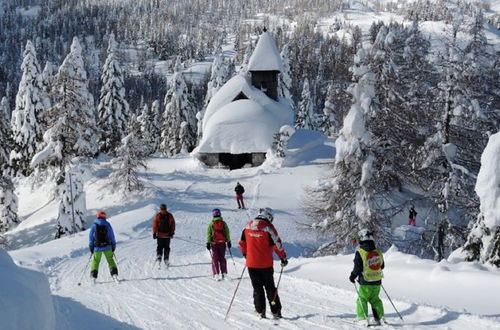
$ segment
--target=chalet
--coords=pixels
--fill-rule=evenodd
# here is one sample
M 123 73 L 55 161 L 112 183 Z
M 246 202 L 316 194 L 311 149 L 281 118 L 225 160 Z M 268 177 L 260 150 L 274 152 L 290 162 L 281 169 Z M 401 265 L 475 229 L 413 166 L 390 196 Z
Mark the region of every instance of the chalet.
M 227 166 L 231 169 L 240 168 L 247 164 L 254 166 L 259 166 L 265 161 L 266 153 L 272 146 L 274 136 L 283 125 L 289 125 L 293 123 L 293 112 L 287 102 L 278 99 L 278 76 L 282 69 L 281 57 L 274 41 L 269 33 L 265 31 L 261 35 L 247 67 L 248 74 L 239 74 L 230 79 L 212 98 L 207 107 L 203 120 L 203 136 L 198 146 L 193 152 L 195 156 L 208 166 L 216 166 L 220 164 Z

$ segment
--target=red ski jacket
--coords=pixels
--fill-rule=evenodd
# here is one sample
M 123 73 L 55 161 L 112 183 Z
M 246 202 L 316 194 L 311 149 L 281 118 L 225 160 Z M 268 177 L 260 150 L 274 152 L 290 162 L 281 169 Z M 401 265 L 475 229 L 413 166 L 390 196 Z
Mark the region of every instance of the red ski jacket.
M 268 268 L 273 267 L 273 250 L 281 260 L 286 258 L 286 253 L 282 245 L 281 239 L 273 225 L 267 220 L 257 218 L 249 221 L 242 233 L 241 239 L 239 243 L 241 253 L 246 257 L 246 266 L 250 268 Z
M 157 237 L 162 238 L 167 238 L 172 237 L 173 234 L 175 234 L 175 220 L 172 214 L 168 212 L 165 210 L 160 210 L 160 212 L 154 217 L 152 225 L 152 231 L 157 234 Z M 159 231 L 160 223 L 160 219 L 161 215 L 165 215 L 168 217 L 169 225 L 169 232 L 167 233 L 161 232 Z

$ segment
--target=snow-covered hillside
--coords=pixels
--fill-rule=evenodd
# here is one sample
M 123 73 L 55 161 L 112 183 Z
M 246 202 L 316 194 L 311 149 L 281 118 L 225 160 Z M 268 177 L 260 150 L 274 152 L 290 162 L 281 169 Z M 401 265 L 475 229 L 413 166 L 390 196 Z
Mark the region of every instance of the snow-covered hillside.
M 52 290 L 57 329 L 256 329 L 277 328 L 270 320 L 258 320 L 253 314 L 252 291 L 248 274 L 244 275 L 227 322 L 224 317 L 245 262 L 238 250 L 233 248 L 234 262 L 228 256 L 229 280 L 218 282 L 212 280 L 209 255 L 205 248 L 205 234 L 212 208 L 219 207 L 231 230 L 234 246 L 246 222 L 264 205 L 276 209 L 275 224 L 284 242 L 290 262 L 284 271 L 280 286 L 284 319 L 279 322 L 279 329 L 348 329 L 359 328 L 353 321 L 355 317 L 355 289 L 347 279 L 352 266 L 352 255 L 313 258 L 310 252 L 321 243 L 301 226 L 304 220 L 301 210 L 302 187 L 313 182 L 320 171 L 331 159 L 318 159 L 318 148 L 308 148 L 312 143 L 305 143 L 302 156 L 298 147 L 294 157 L 308 161 L 298 162 L 291 167 L 277 168 L 270 161 L 259 167 L 236 170 L 208 169 L 189 157 L 149 159 L 149 170 L 142 174 L 148 181 L 146 193 L 124 199 L 107 189 L 108 171 L 104 168 L 105 162 L 93 164 L 86 181 L 88 213 L 104 209 L 108 214 L 118 242 L 116 254 L 121 284 L 113 283 L 103 260 L 97 285 L 90 284 L 87 263 L 89 259 L 87 231 L 34 246 L 21 236 L 34 235 L 35 229 L 54 222 L 57 210 L 47 198 L 47 189 L 21 190 L 20 200 L 31 204 L 21 208 L 21 216 L 28 218 L 20 228 L 8 235 L 12 243 L 27 246 L 10 252 L 17 264 L 46 273 Z M 417 329 L 498 329 L 500 325 L 497 300 L 493 293 L 500 290 L 500 271 L 473 263 L 456 263 L 452 260 L 439 263 L 403 254 L 394 249 L 387 251 L 384 286 L 404 319 L 402 324 L 387 298 L 383 299 L 390 328 Z M 167 270 L 153 267 L 156 244 L 151 235 L 151 220 L 161 202 L 166 202 L 177 221 L 176 236 L 172 242 L 171 267 Z M 245 185 L 247 210 L 237 210 L 233 194 L 236 180 Z M 31 298 L 22 294 L 26 301 L 17 301 L 19 312 Z M 333 154 L 333 149 L 325 144 L 322 155 Z M 22 329 L 36 329 L 38 324 L 34 321 Z M 4 279 L 2 271 L 2 285 L 9 285 L 14 279 Z M 2 307 L 0 318 L 9 318 Z M 280 271 L 277 262 L 274 271 Z

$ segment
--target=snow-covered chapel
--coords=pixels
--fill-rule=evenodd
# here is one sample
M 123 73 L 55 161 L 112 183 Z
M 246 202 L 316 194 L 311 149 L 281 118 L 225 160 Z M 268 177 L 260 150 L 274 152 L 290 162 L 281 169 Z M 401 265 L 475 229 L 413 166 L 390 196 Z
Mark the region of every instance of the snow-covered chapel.
M 260 36 L 247 68 L 248 74 L 239 74 L 230 79 L 211 99 L 204 116 L 202 126 L 203 136 L 194 153 L 199 160 L 209 166 L 215 166 L 221 164 L 232 169 L 240 168 L 247 164 L 258 166 L 264 162 L 267 152 L 272 146 L 274 136 L 283 125 L 291 125 L 293 121 L 293 112 L 288 103 L 278 98 L 278 75 L 283 70 L 281 57 L 274 40 L 269 33 L 265 31 Z

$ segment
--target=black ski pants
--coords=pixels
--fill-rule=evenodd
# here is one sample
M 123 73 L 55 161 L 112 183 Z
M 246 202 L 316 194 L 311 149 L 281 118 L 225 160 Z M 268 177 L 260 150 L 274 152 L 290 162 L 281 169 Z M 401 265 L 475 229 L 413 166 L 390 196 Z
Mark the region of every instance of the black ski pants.
M 255 310 L 261 314 L 265 314 L 266 306 L 265 297 L 265 293 L 267 294 L 267 298 L 270 304 L 270 309 L 273 314 L 280 313 L 282 308 L 279 297 L 276 291 L 277 290 L 274 283 L 274 271 L 272 267 L 270 268 L 248 268 L 248 270 L 252 285 L 254 290 L 253 294 Z M 273 306 L 271 303 L 273 300 L 276 302 Z
M 171 238 L 157 238 L 157 259 L 161 261 L 162 257 L 163 254 L 163 260 L 167 260 L 169 259 L 170 247 L 170 242 Z

